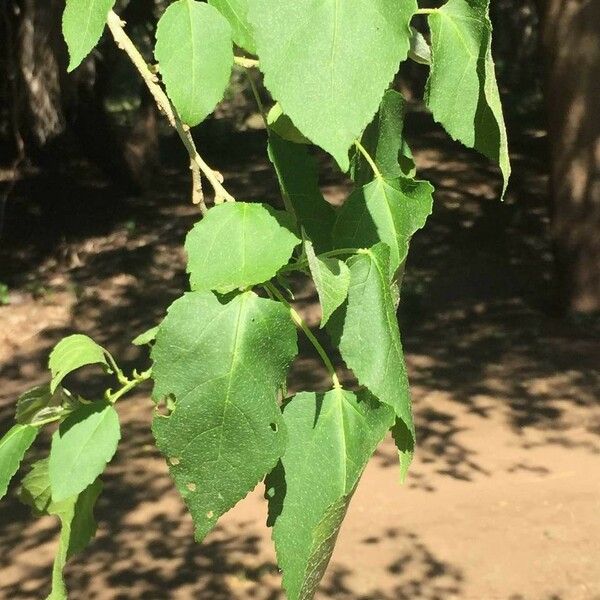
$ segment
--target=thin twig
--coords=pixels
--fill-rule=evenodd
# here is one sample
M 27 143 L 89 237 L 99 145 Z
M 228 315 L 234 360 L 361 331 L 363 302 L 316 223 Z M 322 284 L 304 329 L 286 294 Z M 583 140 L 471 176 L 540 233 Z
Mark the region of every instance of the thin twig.
M 205 215 L 208 210 L 204 198 L 200 169 L 194 160 L 190 160 L 190 169 L 192 173 L 192 201 L 194 205 L 198 205 L 202 214 Z
M 223 187 L 221 174 L 210 167 L 199 154 L 197 150 L 189 128 L 182 123 L 166 94 L 159 84 L 157 76 L 149 68 L 145 60 L 123 28 L 124 23 L 114 11 L 110 11 L 107 20 L 107 24 L 118 47 L 126 53 L 140 74 L 153 97 L 160 111 L 164 113 L 171 126 L 177 131 L 190 157 L 211 184 L 215 193 L 215 204 L 224 201 L 235 201 L 234 197 Z
M 246 57 L 234 56 L 234 61 L 236 64 L 245 68 L 259 68 L 259 61 L 255 59 L 247 58 Z

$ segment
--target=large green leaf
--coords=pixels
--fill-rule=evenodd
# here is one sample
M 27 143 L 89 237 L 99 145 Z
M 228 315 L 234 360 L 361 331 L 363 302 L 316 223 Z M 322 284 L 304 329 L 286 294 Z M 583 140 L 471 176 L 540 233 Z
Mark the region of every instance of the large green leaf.
M 266 86 L 299 130 L 312 141 L 332 154 L 343 170 L 349 169 L 348 149 L 373 117 L 385 90 L 408 53 L 410 37 L 409 22 L 417 6 L 416 0 L 356 0 L 352 2 L 335 0 L 250 0 L 249 19 L 254 29 L 255 39 Z
M 214 207 L 188 234 L 185 245 L 188 256 L 188 269 L 192 289 L 196 291 L 214 290 L 224 293 L 241 288 L 245 288 L 270 280 L 289 260 L 294 249 L 301 241 L 288 227 L 292 225 L 286 215 L 261 204 L 237 202 L 224 204 Z
M 16 473 L 25 454 L 37 436 L 38 430 L 36 427 L 25 424 L 17 424 L 10 429 L 0 440 L 0 499 L 6 494 L 9 482 Z
M 348 290 L 350 282 L 350 273 L 348 267 L 343 261 L 332 258 L 325 258 L 317 256 L 311 243 L 307 240 L 305 243 L 305 249 L 311 274 L 318 294 L 322 310 L 321 328 L 325 325 L 331 316 L 347 298 Z
M 68 374 L 84 366 L 94 364 L 100 364 L 108 367 L 104 349 L 87 336 L 80 334 L 75 334 L 62 339 L 54 348 L 51 353 L 49 359 L 49 367 L 52 377 L 50 387 L 50 391 L 53 395 L 59 385 Z
M 192 0 L 177 0 L 168 7 L 158 23 L 156 37 L 155 56 L 159 63 L 160 72 L 169 96 L 183 122 L 190 126 L 198 125 L 211 113 L 222 98 L 229 82 L 233 61 L 232 33 L 230 25 L 217 9 L 210 5 Z
M 289 600 L 312 599 L 329 561 L 341 523 L 356 486 L 371 455 L 394 421 L 394 411 L 389 407 L 378 403 L 365 391 L 358 398 L 354 393 L 337 389 L 325 394 L 300 393 L 287 404 L 284 410 L 284 418 L 288 431 L 288 444 L 280 466 L 267 479 L 267 493 L 270 505 L 270 521 L 274 521 L 273 537 L 279 566 L 283 571 L 283 584 Z
M 284 382 L 288 366 L 297 352 L 296 333 L 288 310 L 281 304 L 246 292 L 225 303 L 210 292 L 193 292 L 185 295 L 172 305 L 160 329 L 152 352 L 155 399 L 175 398 L 175 407 L 170 416 L 156 415 L 152 424 L 157 445 L 168 461 L 171 473 L 194 519 L 197 540 L 201 540 L 215 524 L 218 518 L 247 494 L 274 466 L 284 451 L 286 438 L 285 426 L 277 402 L 277 392 Z
M 510 175 L 510 166 L 506 132 L 491 50 L 492 27 L 488 15 L 489 0 L 451 0 L 428 16 L 432 38 L 432 60 L 431 71 L 426 90 L 426 101 L 435 118 L 453 138 L 472 148 L 499 164 L 504 178 L 504 191 Z
M 79 494 L 57 502 L 50 500 L 52 496 L 49 473 L 48 459 L 42 459 L 34 464 L 27 476 L 23 479 L 21 493 L 21 500 L 32 507 L 36 514 L 46 514 L 53 515 L 59 518 L 61 525 L 61 530 L 52 572 L 52 588 L 47 600 L 67 600 L 67 591 L 63 576 L 63 570 L 68 558 L 84 549 L 95 534 L 97 526 L 93 514 L 93 508 L 102 489 L 102 484 L 98 479 Z
M 63 14 L 62 27 L 64 37 L 67 44 L 70 57 L 68 71 L 74 70 L 92 50 L 99 40 L 103 32 L 109 12 L 115 4 L 116 0 L 67 0 L 65 9 Z
M 248 0 L 209 0 L 209 4 L 214 6 L 226 17 L 230 24 L 232 29 L 234 42 L 240 47 L 255 55 L 256 50 L 252 32 L 247 19 L 248 5 Z
M 393 179 L 376 178 L 375 180 L 361 188 L 356 189 L 345 202 L 339 212 L 333 233 L 335 247 L 340 248 L 368 248 L 383 240 L 391 249 L 389 265 L 390 275 L 394 275 L 407 256 L 410 239 L 416 231 L 424 226 L 427 218 L 431 213 L 433 201 L 432 196 L 433 188 L 427 181 L 417 181 L 403 178 Z
M 321 253 L 331 249 L 331 232 L 335 219 L 335 209 L 324 198 L 319 187 L 317 170 L 315 162 L 305 145 L 294 143 L 283 139 L 274 132 L 270 132 L 268 152 L 277 174 L 282 193 L 294 214 L 298 222 L 314 245 L 317 252 Z
M 114 457 L 120 437 L 120 430 L 118 414 L 110 402 L 102 401 L 84 405 L 67 417 L 53 435 L 49 463 L 49 474 L 54 502 L 58 502 L 78 494 L 90 485 L 104 470 L 107 463 Z
M 331 321 L 330 332 L 339 347 L 343 359 L 356 375 L 360 384 L 368 388 L 380 401 L 393 407 L 397 416 L 402 420 L 414 437 L 414 429 L 408 380 L 390 281 L 390 250 L 386 244 L 381 243 L 348 260 L 351 278 L 346 311 L 339 310 Z
M 388 90 L 384 95 L 377 113 L 374 119 L 368 126 L 363 134 L 361 141 L 363 146 L 374 160 L 382 176 L 386 178 L 396 178 L 402 176 L 409 176 L 414 168 L 414 162 L 406 157 L 407 152 L 410 152 L 403 135 L 405 114 L 405 100 L 401 94 L 393 90 Z M 364 185 L 374 179 L 373 170 L 361 152 L 354 148 L 351 154 L 351 175 L 357 185 Z

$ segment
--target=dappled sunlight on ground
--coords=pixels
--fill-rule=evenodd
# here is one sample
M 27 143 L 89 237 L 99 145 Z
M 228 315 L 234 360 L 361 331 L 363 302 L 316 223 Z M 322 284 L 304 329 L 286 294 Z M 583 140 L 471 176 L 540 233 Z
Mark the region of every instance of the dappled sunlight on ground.
M 434 213 L 425 231 L 416 234 L 406 274 L 400 317 L 411 379 L 419 443 L 415 462 L 404 487 L 399 487 L 396 451 L 387 439 L 371 462 L 353 502 L 319 598 L 340 600 L 585 599 L 600 597 L 600 520 L 600 409 L 600 331 L 595 324 L 570 324 L 553 318 L 551 306 L 551 254 L 545 235 L 547 220 L 544 204 L 543 139 L 538 133 L 514 143 L 515 178 L 505 204 L 498 203 L 499 179 L 487 163 L 448 141 L 418 112 L 411 125 L 419 169 L 438 186 Z M 177 172 L 167 172 L 148 198 L 125 201 L 126 209 L 53 239 L 41 238 L 44 227 L 7 232 L 11 248 L 0 251 L 0 264 L 11 287 L 11 306 L 0 307 L 0 414 L 3 432 L 9 425 L 15 396 L 43 380 L 48 349 L 64 334 L 81 330 L 105 344 L 129 368 L 147 366 L 145 352 L 130 346 L 131 339 L 160 320 L 167 306 L 186 287 L 182 242 L 198 213 L 185 203 L 189 183 Z M 279 578 L 265 521 L 266 510 L 260 485 L 200 546 L 193 541 L 192 527 L 151 440 L 149 387 L 118 407 L 124 424 L 123 443 L 107 474 L 97 513 L 100 526 L 98 537 L 66 570 L 74 599 L 280 599 Z M 51 517 L 34 522 L 14 498 L 14 487 L 0 509 L 0 598 L 40 598 L 47 592 L 57 529 Z M 261 131 L 240 134 L 239 154 L 212 157 L 240 198 L 276 201 L 276 183 L 261 153 L 265 144 Z M 302 355 L 290 377 L 290 391 L 327 388 L 327 378 L 308 344 L 300 339 Z M 102 194 L 115 193 L 92 177 L 84 192 L 73 181 L 51 184 L 69 197 L 84 193 L 91 220 L 103 213 Z M 303 278 L 293 282 L 297 305 L 311 326 L 318 328 L 319 314 L 314 292 Z M 349 188 L 324 161 L 323 183 L 329 200 L 339 204 Z M 44 184 L 33 175 L 16 186 L 17 201 L 40 192 Z M 86 390 L 101 391 L 101 383 L 93 371 L 84 373 Z M 254 162 L 240 162 L 247 153 Z

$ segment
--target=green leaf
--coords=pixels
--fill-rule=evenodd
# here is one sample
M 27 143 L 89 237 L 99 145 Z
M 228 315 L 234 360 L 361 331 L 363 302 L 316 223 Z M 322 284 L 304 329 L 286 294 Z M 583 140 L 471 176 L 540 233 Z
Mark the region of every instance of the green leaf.
M 384 95 L 380 105 L 379 110 L 374 119 L 368 126 L 362 136 L 361 143 L 375 162 L 381 174 L 386 178 L 395 178 L 410 174 L 405 170 L 406 160 L 400 160 L 406 146 L 403 134 L 405 115 L 405 100 L 401 94 L 393 90 L 388 90 Z M 373 170 L 361 152 L 354 148 L 352 152 L 351 167 L 351 176 L 358 185 L 364 185 L 374 179 Z M 408 171 L 414 170 L 414 163 L 409 163 Z
M 331 232 L 335 219 L 335 210 L 324 198 L 319 188 L 317 170 L 316 165 L 306 146 L 290 142 L 283 139 L 272 131 L 269 135 L 269 145 L 268 149 L 269 157 L 275 168 L 283 195 L 294 214 L 298 222 L 314 245 L 318 254 L 331 249 Z
M 289 216 L 261 204 L 237 202 L 223 204 L 212 208 L 202 220 L 188 234 L 185 245 L 188 256 L 188 269 L 192 289 L 196 291 L 214 290 L 224 293 L 262 283 L 272 278 L 280 268 L 288 263 L 294 249 L 301 241 L 290 229 Z
M 409 22 L 417 7 L 416 0 L 357 0 L 350 2 L 331 0 L 249 0 L 249 19 L 254 31 L 261 69 L 265 75 L 265 85 L 301 132 L 313 142 L 332 154 L 344 172 L 349 168 L 348 149 L 374 116 L 384 92 L 408 53 L 410 36 Z
M 432 200 L 433 187 L 427 182 L 399 178 L 394 180 L 379 178 L 361 188 L 356 189 L 350 196 L 339 211 L 333 232 L 335 248 L 353 247 L 358 248 L 368 248 L 383 240 L 391 249 L 389 265 L 392 278 L 406 258 L 411 237 L 419 229 L 423 227 L 432 210 Z
M 236 45 L 244 49 L 250 53 L 255 54 L 256 50 L 252 31 L 247 19 L 248 7 L 248 0 L 209 0 L 209 3 L 218 9 L 228 21 L 231 26 L 233 34 L 233 40 Z
M 296 144 L 306 144 L 310 145 L 311 143 L 295 126 L 289 117 L 284 114 L 279 103 L 276 103 L 270 110 L 267 116 L 267 124 L 270 130 L 283 139 Z
M 4 497 L 7 491 L 9 482 L 16 473 L 25 454 L 37 436 L 38 428 L 29 425 L 17 424 L 10 429 L 0 440 L 0 498 Z
M 312 599 L 330 559 L 340 526 L 354 491 L 370 457 L 395 419 L 392 408 L 380 404 L 364 391 L 358 397 L 353 393 L 337 389 L 325 394 L 300 393 L 285 406 L 284 418 L 288 431 L 288 444 L 279 468 L 270 475 L 266 483 L 270 507 L 270 518 L 274 523 L 273 536 L 277 554 L 278 564 L 283 571 L 283 584 L 289 600 Z
M 217 9 L 210 5 L 192 0 L 178 0 L 168 6 L 157 26 L 155 56 L 159 63 L 160 72 L 168 94 L 183 122 L 190 126 L 195 126 L 204 120 L 214 109 L 221 100 L 228 85 L 233 64 L 232 34 L 230 25 Z
M 104 470 L 107 463 L 114 457 L 120 437 L 120 430 L 118 414 L 110 402 L 100 401 L 84 405 L 67 417 L 53 435 L 50 455 L 49 474 L 52 489 L 53 501 L 57 502 L 78 494 L 91 484 Z
M 211 293 L 192 292 L 185 295 L 171 306 L 158 334 L 152 353 L 155 400 L 174 396 L 176 404 L 170 416 L 155 415 L 153 429 L 158 447 L 168 460 L 171 474 L 194 519 L 196 539 L 201 540 L 212 529 L 218 518 L 238 502 L 273 468 L 284 451 L 286 439 L 285 425 L 277 402 L 277 393 L 285 381 L 287 369 L 297 352 L 296 333 L 288 310 L 282 304 L 245 292 L 225 304 Z
M 398 451 L 399 457 L 400 475 L 399 479 L 401 484 L 405 483 L 409 468 L 412 462 L 414 454 L 415 441 L 414 432 L 408 429 L 407 425 L 400 419 L 397 419 L 391 431 Z
M 386 244 L 381 243 L 348 260 L 351 278 L 345 314 L 340 310 L 330 322 L 330 332 L 339 347 L 343 359 L 356 375 L 360 384 L 368 388 L 380 401 L 394 408 L 396 414 L 405 424 L 414 438 L 414 429 L 408 380 L 389 276 L 390 251 Z
M 428 16 L 432 37 L 432 60 L 431 71 L 426 90 L 426 102 L 434 117 L 453 138 L 474 149 L 499 164 L 504 178 L 504 193 L 510 174 L 510 165 L 506 132 L 491 50 L 492 27 L 488 15 L 489 0 L 449 0 L 445 5 Z
M 48 472 L 48 467 L 49 459 L 45 458 L 35 462 L 27 475 L 23 478 L 19 494 L 19 499 L 25 504 L 31 507 L 37 515 L 47 514 L 50 505 L 52 501 L 50 483 Z
M 49 367 L 52 377 L 50 387 L 50 391 L 53 395 L 59 385 L 68 374 L 84 366 L 94 364 L 101 364 L 108 368 L 105 352 L 103 348 L 87 336 L 79 334 L 75 334 L 62 339 L 54 348 L 51 353 L 49 359 Z
M 52 588 L 47 600 L 67 600 L 67 590 L 63 576 L 63 571 L 67 561 L 72 555 L 86 547 L 90 540 L 94 537 L 97 527 L 93 513 L 95 503 L 102 489 L 101 481 L 97 480 L 78 495 L 59 502 L 51 502 L 47 507 L 45 513 L 59 517 L 61 528 L 58 546 L 52 570 Z M 42 486 L 41 481 L 35 485 Z M 38 475 L 41 480 L 41 474 Z
M 305 249 L 311 273 L 319 298 L 322 310 L 321 328 L 325 325 L 331 316 L 343 303 L 347 297 L 350 280 L 350 273 L 346 264 L 341 260 L 330 258 L 323 258 L 316 256 L 314 249 L 310 241 L 305 241 Z
M 410 59 L 420 64 L 427 65 L 431 65 L 431 48 L 422 34 L 412 26 L 410 26 L 411 34 L 409 56 Z
M 157 332 L 158 332 L 159 326 L 156 326 L 151 328 L 137 336 L 132 340 L 132 344 L 137 346 L 141 346 L 145 345 L 150 344 L 155 340 Z
M 73 71 L 86 57 L 97 44 L 103 32 L 109 11 L 114 7 L 116 0 L 67 0 L 62 21 L 62 28 L 64 37 L 67 44 L 70 57 L 68 71 Z
M 34 387 L 20 396 L 17 401 L 15 419 L 18 423 L 36 425 L 49 419 L 59 419 L 65 416 L 77 408 L 81 404 L 70 393 L 59 385 L 53 394 L 50 390 L 50 383 Z

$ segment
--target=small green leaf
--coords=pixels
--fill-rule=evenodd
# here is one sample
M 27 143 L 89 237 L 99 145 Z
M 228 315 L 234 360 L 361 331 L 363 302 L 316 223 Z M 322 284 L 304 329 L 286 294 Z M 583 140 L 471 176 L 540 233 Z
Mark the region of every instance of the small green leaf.
M 44 384 L 35 387 L 21 395 L 17 401 L 15 419 L 18 423 L 36 425 L 49 419 L 59 419 L 65 416 L 80 406 L 80 402 L 76 399 L 65 389 L 59 385 L 53 394 L 50 390 L 50 384 Z
M 390 247 L 390 275 L 393 277 L 407 256 L 410 239 L 416 231 L 423 227 L 432 210 L 433 201 L 432 197 L 433 187 L 427 182 L 400 178 L 393 180 L 377 178 L 376 180 L 354 191 L 339 211 L 333 233 L 335 247 L 340 248 L 368 248 L 382 241 Z
M 190 126 L 195 126 L 204 120 L 214 109 L 221 100 L 228 85 L 233 64 L 232 34 L 230 25 L 217 9 L 210 5 L 192 0 L 178 0 L 168 6 L 157 26 L 155 56 L 159 63 L 160 72 L 169 96 L 183 122 Z
M 275 469 L 266 482 L 270 508 L 270 521 L 274 523 L 273 534 L 279 567 L 283 570 L 283 584 L 289 600 L 312 599 L 330 559 L 340 526 L 352 496 L 368 460 L 394 420 L 394 411 L 389 407 L 378 403 L 365 391 L 359 395 L 338 389 L 324 394 L 300 393 L 285 405 L 284 418 L 288 431 L 288 443 L 279 468 Z
M 335 0 L 249 0 L 249 19 L 252 26 L 266 86 L 298 129 L 313 142 L 332 154 L 344 172 L 349 168 L 348 149 L 374 116 L 383 94 L 408 53 L 410 36 L 409 23 L 417 7 L 416 0 L 357 0 L 350 2 Z
M 45 458 L 35 462 L 27 475 L 23 478 L 19 492 L 19 499 L 25 504 L 31 507 L 37 515 L 46 514 L 52 501 L 50 483 L 48 472 L 48 467 L 49 459 Z
M 348 290 L 350 282 L 350 273 L 346 264 L 341 260 L 330 258 L 323 258 L 316 256 L 314 249 L 310 241 L 306 240 L 305 245 L 305 249 L 312 277 L 318 294 L 322 309 L 321 328 L 325 325 L 331 316 L 347 298 Z
M 236 45 L 255 55 L 256 49 L 252 31 L 247 19 L 248 5 L 248 0 L 209 0 L 209 4 L 213 5 L 223 14 L 230 24 L 233 32 L 233 40 Z
M 335 218 L 335 211 L 332 205 L 325 200 L 319 188 L 317 170 L 316 165 L 306 146 L 290 142 L 283 139 L 272 131 L 269 135 L 269 145 L 268 149 L 269 157 L 275 168 L 278 178 L 281 190 L 291 211 L 295 214 L 298 223 L 312 242 L 317 253 L 325 252 L 331 249 L 331 231 Z
M 78 495 L 59 502 L 51 502 L 47 507 L 46 512 L 59 518 L 61 525 L 61 529 L 58 546 L 52 570 L 52 588 L 47 600 L 67 600 L 67 590 L 63 575 L 63 571 L 67 561 L 73 554 L 82 550 L 94 536 L 97 528 L 93 513 L 93 508 L 102 489 L 101 481 L 97 480 Z
M 70 57 L 68 71 L 73 71 L 86 57 L 97 44 L 103 32 L 109 11 L 114 7 L 116 0 L 67 0 L 65 9 L 63 14 L 62 27 L 64 37 L 67 44 Z
M 410 48 L 408 56 L 412 60 L 420 64 L 427 65 L 431 65 L 431 48 L 422 34 L 412 26 L 410 27 L 411 33 Z
M 310 145 L 311 143 L 295 126 L 289 117 L 284 114 L 279 103 L 276 103 L 271 109 L 267 116 L 267 124 L 270 130 L 274 132 L 283 139 L 296 144 L 306 144 Z
M 212 208 L 188 235 L 185 245 L 188 256 L 188 270 L 192 289 L 196 291 L 214 290 L 224 293 L 262 283 L 272 278 L 280 268 L 288 263 L 294 248 L 302 241 L 290 230 L 288 216 L 261 204 L 237 202 L 223 204 Z
M 414 438 L 414 432 L 409 385 L 390 283 L 390 250 L 386 244 L 381 243 L 368 250 L 348 260 L 351 278 L 346 310 L 337 312 L 330 322 L 329 331 L 339 347 L 343 359 L 356 375 L 360 384 L 368 388 L 379 401 L 393 407 L 397 415 L 405 424 Z
M 142 333 L 136 337 L 132 340 L 132 344 L 137 346 L 141 346 L 145 345 L 150 344 L 155 340 L 157 332 L 158 332 L 159 326 L 155 326 Z
M 103 348 L 86 335 L 76 334 L 63 339 L 55 346 L 50 355 L 49 360 L 49 367 L 52 377 L 50 387 L 50 391 L 53 395 L 59 385 L 68 374 L 84 366 L 94 364 L 101 364 L 108 368 L 105 352 Z
M 120 430 L 118 414 L 112 405 L 104 400 L 84 405 L 66 418 L 52 437 L 49 467 L 49 474 L 54 502 L 59 502 L 80 493 L 98 477 L 115 454 L 120 436 Z
M 474 149 L 499 164 L 504 178 L 504 193 L 510 174 L 510 165 L 506 132 L 491 50 L 492 27 L 488 14 L 489 0 L 450 0 L 428 16 L 432 38 L 432 60 L 431 71 L 426 90 L 426 102 L 434 117 L 453 138 Z
M 401 94 L 393 90 L 388 90 L 384 95 L 377 114 L 372 122 L 367 127 L 361 139 L 361 143 L 375 162 L 382 176 L 390 179 L 408 175 L 414 168 L 414 162 L 407 162 L 406 151 L 407 145 L 403 137 L 406 102 Z M 364 185 L 374 179 L 373 170 L 361 152 L 354 148 L 351 154 L 351 176 L 357 185 Z
M 0 440 L 0 499 L 6 494 L 9 482 L 16 473 L 25 454 L 37 436 L 38 428 L 29 425 L 17 424 L 10 429 Z
M 277 401 L 277 393 L 285 381 L 288 366 L 297 352 L 296 332 L 288 310 L 281 304 L 246 292 L 225 303 L 209 292 L 193 292 L 184 295 L 171 306 L 158 334 L 152 353 L 155 387 L 153 395 L 157 401 L 169 396 L 175 399 L 174 409 L 168 417 L 156 413 L 152 426 L 157 445 L 168 461 L 171 474 L 193 517 L 196 539 L 201 540 L 214 526 L 218 518 L 238 502 L 273 468 L 284 451 L 286 438 L 285 426 Z

